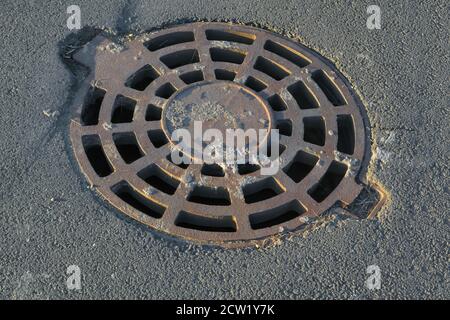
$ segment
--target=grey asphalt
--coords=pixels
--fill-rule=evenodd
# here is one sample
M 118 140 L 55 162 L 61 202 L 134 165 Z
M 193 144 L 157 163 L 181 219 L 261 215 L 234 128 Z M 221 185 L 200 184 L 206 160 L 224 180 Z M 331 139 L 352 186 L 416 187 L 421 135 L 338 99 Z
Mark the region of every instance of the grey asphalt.
M 449 152 L 450 148 L 449 71 L 449 1 L 376 1 L 382 11 L 382 30 L 366 29 L 366 8 L 374 1 L 277 1 L 271 0 L 191 1 L 2 1 L 0 12 L 0 109 L 0 299 L 44 299 L 103 298 L 174 299 L 264 298 L 412 299 L 449 299 Z M 319 228 L 304 237 L 294 237 L 272 248 L 233 250 L 198 246 L 173 239 L 135 223 L 109 206 L 89 189 L 72 155 L 68 139 L 69 105 L 76 86 L 73 75 L 59 57 L 59 43 L 71 33 L 66 26 L 66 9 L 72 3 L 81 7 L 83 25 L 110 28 L 121 33 L 136 32 L 191 20 L 220 20 L 254 24 L 299 39 L 335 63 L 357 89 L 366 105 L 371 124 L 374 157 L 369 168 L 390 193 L 390 200 L 380 213 L 381 218 L 373 221 L 346 220 Z M 79 265 L 82 275 L 82 290 L 69 292 L 66 287 L 66 270 L 69 265 Z M 369 290 L 365 285 L 367 265 L 377 264 L 381 270 L 381 290 Z M 42 112 L 48 109 L 60 112 L 59 116 L 49 117 Z

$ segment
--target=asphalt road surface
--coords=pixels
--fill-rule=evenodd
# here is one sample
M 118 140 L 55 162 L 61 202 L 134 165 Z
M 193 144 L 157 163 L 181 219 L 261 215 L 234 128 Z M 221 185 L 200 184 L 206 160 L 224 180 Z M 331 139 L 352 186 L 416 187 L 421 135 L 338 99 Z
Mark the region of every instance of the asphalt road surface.
M 381 8 L 381 30 L 368 30 L 366 7 L 373 1 L 276 1 L 272 0 L 192 1 L 20 1 L 4 0 L 0 10 L 0 98 L 0 197 L 0 299 L 138 298 L 155 299 L 195 298 L 277 299 L 330 298 L 348 299 L 449 298 L 448 262 L 450 193 L 449 186 L 450 115 L 449 104 L 449 5 L 447 1 L 375 1 Z M 60 57 L 60 44 L 71 34 L 66 25 L 66 8 L 72 4 L 80 5 L 83 26 L 107 28 L 122 34 L 132 33 L 195 20 L 213 20 L 252 24 L 275 31 L 299 40 L 335 63 L 360 94 L 366 106 L 372 132 L 373 157 L 369 169 L 391 195 L 378 219 L 333 221 L 304 236 L 292 237 L 273 247 L 261 249 L 226 249 L 200 246 L 174 239 L 142 226 L 112 208 L 89 188 L 73 157 L 68 138 L 69 106 L 76 88 L 74 77 Z M 371 291 L 365 284 L 368 265 L 378 265 L 381 273 L 381 289 Z M 67 290 L 67 267 L 71 265 L 80 266 L 82 290 Z

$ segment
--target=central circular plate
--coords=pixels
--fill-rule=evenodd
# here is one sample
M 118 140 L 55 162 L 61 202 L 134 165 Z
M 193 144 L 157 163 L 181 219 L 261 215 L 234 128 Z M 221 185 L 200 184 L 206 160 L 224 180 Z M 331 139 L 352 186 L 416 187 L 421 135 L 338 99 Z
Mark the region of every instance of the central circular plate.
M 126 39 L 120 46 L 100 35 L 74 55 L 75 59 L 89 67 L 91 72 L 76 97 L 70 132 L 75 155 L 84 173 L 93 187 L 119 210 L 139 221 L 160 231 L 188 239 L 215 244 L 241 243 L 248 244 L 268 238 L 285 230 L 298 230 L 309 218 L 319 216 L 337 203 L 350 204 L 360 193 L 362 186 L 358 181 L 362 166 L 366 164 L 367 139 L 362 114 L 362 106 L 346 80 L 320 55 L 297 42 L 258 28 L 220 23 L 191 23 Z M 276 166 L 270 170 L 261 162 L 255 163 L 250 160 L 233 164 L 199 162 L 177 163 L 173 151 L 178 145 L 172 136 L 176 129 L 185 129 L 196 142 L 196 122 L 201 123 L 200 135 L 210 129 L 216 129 L 226 138 L 227 129 L 263 130 L 266 141 L 270 136 L 270 158 Z M 279 143 L 272 143 L 272 128 L 279 131 Z M 258 133 L 259 150 L 263 150 Z
M 271 120 L 269 112 L 264 100 L 259 97 L 253 92 L 247 88 L 239 84 L 228 81 L 217 81 L 215 82 L 204 82 L 196 83 L 181 90 L 174 95 L 168 102 L 167 106 L 163 112 L 163 126 L 167 136 L 171 139 L 175 130 L 182 129 L 186 129 L 192 137 L 205 132 L 209 129 L 214 129 L 219 131 L 225 140 L 228 129 L 234 130 L 239 129 L 246 131 L 253 128 L 259 134 L 261 129 L 264 132 L 263 139 L 265 139 L 270 129 Z M 195 145 L 198 141 L 193 141 Z

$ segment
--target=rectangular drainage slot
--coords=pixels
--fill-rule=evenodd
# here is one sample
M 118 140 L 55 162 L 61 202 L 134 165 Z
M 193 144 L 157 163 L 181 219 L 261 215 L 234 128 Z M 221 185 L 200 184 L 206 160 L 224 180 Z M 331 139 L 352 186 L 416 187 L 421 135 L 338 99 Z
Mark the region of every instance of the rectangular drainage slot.
M 212 61 L 216 61 L 227 62 L 237 64 L 242 64 L 245 58 L 246 54 L 247 53 L 240 52 L 235 50 L 218 48 L 210 48 L 210 53 Z
M 130 98 L 126 97 L 122 95 L 118 95 L 115 100 L 113 107 L 112 115 L 111 120 L 112 123 L 127 123 L 132 122 L 135 108 L 136 104 L 136 101 Z
M 231 216 L 209 217 L 201 216 L 190 213 L 185 211 L 181 211 L 178 215 L 175 221 L 175 225 L 185 228 L 198 230 L 202 231 L 219 232 L 236 232 L 237 230 L 235 219 Z
M 256 35 L 240 32 L 228 32 L 226 31 L 209 29 L 205 31 L 206 35 L 206 38 L 211 41 L 224 41 L 241 43 L 251 45 L 254 41 L 256 39 Z
M 256 61 L 254 67 L 255 69 L 260 71 L 268 75 L 278 81 L 281 80 L 290 74 L 289 71 L 272 61 L 261 56 L 259 56 Z
M 247 204 L 254 203 L 266 200 L 272 198 L 285 191 L 280 187 L 280 186 L 275 180 L 275 179 L 270 177 L 265 179 L 258 182 L 252 183 L 247 185 L 243 187 L 243 192 L 245 201 Z
M 303 151 L 298 151 L 292 162 L 287 165 L 283 170 L 294 182 L 298 183 L 302 180 L 309 174 L 316 164 L 319 159 L 315 156 Z
M 347 166 L 343 164 L 336 161 L 332 161 L 332 162 L 326 173 L 324 175 L 319 181 L 318 183 L 308 190 L 308 194 L 315 200 L 320 203 L 328 197 L 336 188 L 344 177 L 348 168 Z
M 84 100 L 81 115 L 81 121 L 83 125 L 97 125 L 99 120 L 99 116 L 100 108 L 106 92 L 105 90 L 95 87 L 90 87 Z
M 125 163 L 129 164 L 144 156 L 144 154 L 139 145 L 136 138 L 135 134 L 132 132 L 128 132 L 126 133 L 117 133 L 113 134 L 113 139 L 117 149 L 119 153 L 123 159 Z
M 88 136 L 82 136 L 82 143 L 89 161 L 92 167 L 97 174 L 97 175 L 101 177 L 105 177 L 109 175 L 114 171 L 108 160 L 103 150 L 99 136 L 95 135 L 90 135 Z
M 221 187 L 216 188 L 212 188 L 204 186 L 195 186 L 193 190 L 189 195 L 187 200 L 191 202 L 199 203 L 208 205 L 225 206 L 231 205 L 230 197 L 228 192 L 225 188 Z
M 327 97 L 330 102 L 335 106 L 341 106 L 347 104 L 343 96 L 338 88 L 328 75 L 322 70 L 316 70 L 312 75 L 312 79 L 316 82 Z
M 245 82 L 245 85 L 256 92 L 259 92 L 267 88 L 266 84 L 265 84 L 261 81 L 251 76 L 249 76 Z
M 351 155 L 354 153 L 355 139 L 354 123 L 351 115 L 338 115 L 337 118 L 338 133 L 338 137 L 337 150 L 344 153 Z
M 131 187 L 128 183 L 123 181 L 116 185 L 112 187 L 112 191 L 122 200 L 135 209 L 147 215 L 158 219 L 162 217 L 166 209 L 165 207 L 141 195 Z
M 166 55 L 161 57 L 160 59 L 165 65 L 171 69 L 174 69 L 182 66 L 199 62 L 199 58 L 198 51 L 194 49 L 187 49 L 185 50 L 177 51 Z
M 144 91 L 147 87 L 152 82 L 159 77 L 159 73 L 152 67 L 150 65 L 146 65 L 140 69 L 128 78 L 125 84 L 126 86 L 139 91 Z
M 284 101 L 278 94 L 271 95 L 268 99 L 269 104 L 274 111 L 283 111 L 287 109 L 286 103 Z
M 296 101 L 300 109 L 310 109 L 317 108 L 319 107 L 319 103 L 318 101 L 314 95 L 301 80 L 289 86 L 287 89 Z
M 251 227 L 253 230 L 266 228 L 274 226 L 296 218 L 302 215 L 306 210 L 298 201 L 295 200 L 291 202 L 279 207 L 262 212 L 252 214 L 249 216 Z
M 184 82 L 187 84 L 191 84 L 197 82 L 203 81 L 204 79 L 203 72 L 200 70 L 195 70 L 197 71 L 193 71 L 185 73 L 179 76 L 183 82 Z
M 215 69 L 215 75 L 216 79 L 221 80 L 225 80 L 232 81 L 235 79 L 236 73 L 228 70 L 220 69 Z
M 179 185 L 179 181 L 176 179 L 170 176 L 162 170 L 159 166 L 153 164 L 138 172 L 138 176 L 151 186 L 159 190 L 164 193 L 172 195 L 174 194 Z
M 159 148 L 165 145 L 169 142 L 163 130 L 159 129 L 155 129 L 157 130 L 151 130 L 147 132 L 150 140 L 154 146 L 155 148 Z
M 312 62 L 295 50 L 270 40 L 267 40 L 264 46 L 264 49 L 282 57 L 287 60 L 293 63 L 299 67 L 302 68 L 306 66 Z
M 325 146 L 325 136 L 326 138 L 325 129 L 325 123 L 323 117 L 317 116 L 319 117 L 309 117 L 303 118 L 304 131 L 304 135 L 303 140 L 310 143 L 320 146 Z
M 171 33 L 157 37 L 146 42 L 144 44 L 145 47 L 152 52 L 166 47 L 182 43 L 191 42 L 195 40 L 193 32 L 187 31 L 177 32 Z

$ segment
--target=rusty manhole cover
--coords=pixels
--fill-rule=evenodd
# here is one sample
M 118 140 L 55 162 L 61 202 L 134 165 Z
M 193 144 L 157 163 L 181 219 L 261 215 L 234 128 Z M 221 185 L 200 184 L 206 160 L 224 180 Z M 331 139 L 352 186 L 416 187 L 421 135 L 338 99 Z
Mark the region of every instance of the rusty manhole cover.
M 143 223 L 166 233 L 197 241 L 222 244 L 262 239 L 286 230 L 296 230 L 309 218 L 318 216 L 337 203 L 350 204 L 360 193 L 363 186 L 357 180 L 366 150 L 366 135 L 359 104 L 347 83 L 316 53 L 293 41 L 257 28 L 219 23 L 193 23 L 146 34 L 133 39 L 120 46 L 99 35 L 74 55 L 74 59 L 89 67 L 91 71 L 76 98 L 76 111 L 70 126 L 71 139 L 77 160 L 88 180 L 103 197 L 124 213 Z M 170 138 L 173 108 L 182 108 L 189 116 L 188 104 L 200 99 L 213 102 L 220 100 L 228 115 L 218 122 L 225 126 L 245 111 L 264 121 L 249 120 L 246 126 L 251 127 L 262 123 L 280 131 L 280 169 L 274 176 L 263 176 L 258 165 L 243 164 L 233 167 L 201 164 L 175 165 L 171 158 L 172 142 Z

